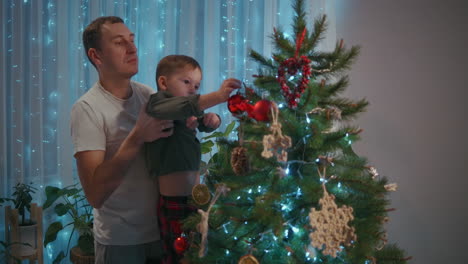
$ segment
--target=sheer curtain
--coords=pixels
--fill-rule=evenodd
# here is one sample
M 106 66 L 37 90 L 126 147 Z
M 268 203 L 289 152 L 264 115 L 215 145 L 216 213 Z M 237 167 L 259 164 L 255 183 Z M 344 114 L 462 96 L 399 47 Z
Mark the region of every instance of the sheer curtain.
M 250 85 L 258 66 L 248 59 L 248 50 L 251 48 L 265 55 L 271 55 L 271 36 L 274 27 L 281 27 L 287 34 L 291 32 L 293 10 L 290 1 L 276 0 L 117 0 L 110 1 L 98 0 L 65 1 L 52 0 L 2 0 L 0 7 L 2 24 L 0 28 L 0 79 L 1 88 L 0 93 L 0 174 L 0 197 L 10 196 L 14 185 L 18 182 L 31 182 L 39 189 L 34 198 L 41 205 L 44 200 L 44 189 L 46 185 L 64 186 L 77 182 L 77 176 L 69 134 L 69 117 L 71 106 L 98 79 L 95 70 L 84 54 L 81 38 L 82 31 L 96 16 L 113 15 L 122 17 L 127 25 L 135 34 L 140 60 L 140 72 L 132 79 L 155 87 L 154 77 L 157 61 L 168 54 L 183 54 L 192 56 L 200 62 L 204 73 L 201 94 L 217 89 L 223 78 L 235 77 Z M 333 47 L 336 41 L 334 21 L 335 1 L 325 0 L 308 0 L 306 4 L 310 28 L 314 16 L 326 12 L 330 21 L 327 36 L 320 46 L 324 49 Z M 210 110 L 221 114 L 224 126 L 232 120 L 224 104 Z M 46 259 L 52 249 L 47 248 Z M 46 214 L 45 225 L 50 220 Z M 3 208 L 0 217 L 3 223 Z M 2 223 L 0 231 L 4 232 Z

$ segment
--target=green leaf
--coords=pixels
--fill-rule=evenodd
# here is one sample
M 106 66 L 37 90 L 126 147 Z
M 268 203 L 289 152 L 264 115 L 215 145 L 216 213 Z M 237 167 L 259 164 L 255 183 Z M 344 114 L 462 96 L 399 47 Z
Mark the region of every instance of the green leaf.
M 202 138 L 202 140 L 210 139 L 211 138 L 222 137 L 224 134 L 221 132 L 215 132 L 213 133 L 208 136 Z
M 66 204 L 60 203 L 55 206 L 54 210 L 58 216 L 62 216 L 66 214 L 69 210 L 73 208 L 73 206 L 69 204 Z
M 61 197 L 60 191 L 62 190 L 58 187 L 48 186 L 45 189 L 46 199 L 45 203 L 43 205 L 43 210 L 44 210 L 51 206 L 57 199 Z
M 44 243 L 44 247 L 46 247 L 48 243 L 55 241 L 57 237 L 58 232 L 62 230 L 63 228 L 63 227 L 62 223 L 57 221 L 57 222 L 52 223 L 48 228 L 45 234 Z
M 211 152 L 212 148 L 214 145 L 214 143 L 210 140 L 211 141 L 206 141 L 202 143 L 201 144 L 201 153 L 204 154 Z
M 208 136 L 202 138 L 202 140 L 204 140 L 212 138 L 225 137 L 229 136 L 229 135 L 233 130 L 235 126 L 236 122 L 234 121 L 233 121 L 225 128 L 227 129 L 223 132 L 215 132 Z
M 229 135 L 233 130 L 236 124 L 235 120 L 234 122 L 233 120 L 226 128 L 226 129 L 223 135 L 225 137 L 229 136 Z
M 85 255 L 93 255 L 94 253 L 94 239 L 92 235 L 88 234 L 86 235 L 81 235 L 78 240 L 78 247 L 82 250 Z
M 14 199 L 6 198 L 0 198 L 0 206 L 3 202 L 4 203 L 9 201 L 14 202 Z
M 62 193 L 65 195 L 67 195 L 69 197 L 73 196 L 81 192 L 81 189 L 73 188 L 69 189 L 62 189 Z

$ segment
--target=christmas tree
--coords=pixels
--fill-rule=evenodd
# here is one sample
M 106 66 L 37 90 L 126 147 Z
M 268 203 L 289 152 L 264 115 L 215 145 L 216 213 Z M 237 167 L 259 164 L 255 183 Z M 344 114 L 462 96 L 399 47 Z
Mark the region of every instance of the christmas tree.
M 249 55 L 261 66 L 254 82 L 255 88 L 246 87 L 230 98 L 228 102 L 229 109 L 236 118 L 237 140 L 230 140 L 226 137 L 235 125 L 229 126 L 225 133 L 214 133 L 211 137 L 217 137 L 218 152 L 208 161 L 203 183 L 194 187 L 192 196 L 199 211 L 184 222 L 185 236 L 177 240 L 174 246 L 183 252 L 190 263 L 388 263 L 406 263 L 408 259 L 398 247 L 387 242 L 384 224 L 388 219 L 389 206 L 388 193 L 396 188 L 396 184 L 389 184 L 386 178 L 379 176 L 376 169 L 368 164 L 366 159 L 357 155 L 352 148 L 352 143 L 359 139 L 360 129 L 350 124 L 355 117 L 366 109 L 368 102 L 364 100 L 353 101 L 339 96 L 348 85 L 348 78 L 345 73 L 359 54 L 359 47 L 353 46 L 348 50 L 340 40 L 332 52 L 319 52 L 316 48 L 326 29 L 326 15 L 316 19 L 312 30 L 306 29 L 306 17 L 303 0 L 296 0 L 293 5 L 295 14 L 293 23 L 294 39 L 287 39 L 279 28 L 274 30 L 273 39 L 276 53 L 267 58 L 252 50 Z

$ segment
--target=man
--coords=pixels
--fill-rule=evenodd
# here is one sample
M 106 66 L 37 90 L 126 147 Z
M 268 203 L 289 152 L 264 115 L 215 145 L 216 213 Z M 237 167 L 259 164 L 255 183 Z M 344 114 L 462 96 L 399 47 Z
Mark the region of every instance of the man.
M 114 264 L 125 263 L 157 263 L 162 254 L 162 245 L 159 239 L 159 233 L 156 208 L 158 188 L 148 175 L 143 154 L 143 144 L 172 134 L 173 121 L 167 120 L 159 120 L 147 115 L 144 108 L 149 97 L 154 91 L 149 87 L 130 80 L 138 71 L 138 58 L 133 34 L 118 17 L 100 17 L 92 22 L 83 32 L 83 42 L 86 54 L 98 73 L 99 81 L 73 105 L 71 116 L 71 131 L 79 177 L 87 199 L 93 207 L 94 222 L 95 252 L 96 263 L 110 263 Z

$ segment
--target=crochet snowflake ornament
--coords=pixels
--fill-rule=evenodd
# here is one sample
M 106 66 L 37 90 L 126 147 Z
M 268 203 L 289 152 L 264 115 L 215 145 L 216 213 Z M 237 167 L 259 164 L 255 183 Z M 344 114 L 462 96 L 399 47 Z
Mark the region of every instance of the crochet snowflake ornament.
M 350 247 L 352 241 L 356 241 L 357 237 L 356 236 L 354 227 L 348 226 L 348 222 L 353 220 L 353 207 L 344 206 L 338 208 L 336 204 L 334 195 L 330 195 L 326 190 L 325 185 L 321 185 L 323 186 L 324 193 L 323 197 L 318 201 L 321 206 L 321 210 L 316 210 L 315 208 L 311 208 L 309 215 L 310 221 L 310 225 L 315 229 L 309 236 L 311 240 L 311 245 L 316 248 L 323 250 L 322 253 L 336 258 L 338 252 L 341 252 L 342 248 L 339 246 L 343 244 Z

